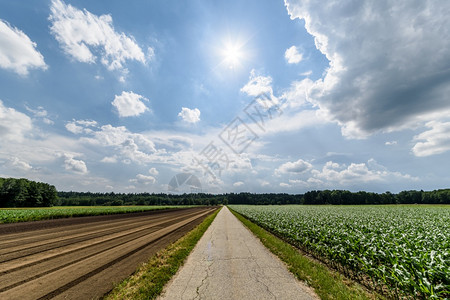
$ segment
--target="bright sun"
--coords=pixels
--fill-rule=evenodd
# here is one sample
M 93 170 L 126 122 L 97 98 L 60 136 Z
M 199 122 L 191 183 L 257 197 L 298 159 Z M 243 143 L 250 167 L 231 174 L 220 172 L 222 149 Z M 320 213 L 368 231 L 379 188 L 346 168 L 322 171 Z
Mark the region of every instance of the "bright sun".
M 232 69 L 236 69 L 241 63 L 242 58 L 243 60 L 243 54 L 241 50 L 241 46 L 235 44 L 229 43 L 225 45 L 224 46 L 222 50 L 223 62 L 223 63 L 227 68 Z

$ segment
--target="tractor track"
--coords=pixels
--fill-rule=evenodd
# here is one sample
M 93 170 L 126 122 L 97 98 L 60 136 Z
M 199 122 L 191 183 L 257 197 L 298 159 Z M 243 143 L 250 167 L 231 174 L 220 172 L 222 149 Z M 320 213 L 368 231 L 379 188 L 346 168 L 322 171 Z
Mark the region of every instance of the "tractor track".
M 56 226 L 49 221 L 39 223 L 33 222 L 24 225 L 19 223 L 16 229 L 10 224 L 4 227 L 0 224 L 0 299 L 89 299 L 102 297 L 106 293 L 117 283 L 133 273 L 139 265 L 160 249 L 182 236 L 200 222 L 215 209 L 204 207 L 146 213 L 78 218 L 71 220 L 56 220 Z M 81 223 L 79 219 L 85 219 Z

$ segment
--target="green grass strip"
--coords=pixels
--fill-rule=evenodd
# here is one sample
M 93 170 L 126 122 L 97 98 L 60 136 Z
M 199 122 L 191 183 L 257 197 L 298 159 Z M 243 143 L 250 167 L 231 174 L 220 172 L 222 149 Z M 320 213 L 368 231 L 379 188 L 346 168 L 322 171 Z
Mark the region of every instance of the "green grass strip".
M 282 261 L 286 263 L 290 272 L 294 274 L 298 279 L 305 282 L 314 289 L 317 295 L 322 299 L 381 299 L 382 297 L 376 294 L 370 294 L 360 285 L 347 279 L 341 274 L 331 270 L 324 265 L 302 254 L 299 250 L 275 236 L 231 209 L 230 210 L 249 230 L 253 232 L 270 251 L 279 257 Z
M 171 245 L 155 254 L 150 260 L 139 268 L 136 273 L 126 279 L 112 290 L 104 299 L 155 299 L 162 291 L 165 285 L 183 264 L 185 260 L 215 218 L 220 209 L 219 209 L 211 215 L 205 218 L 205 220 L 190 232 Z

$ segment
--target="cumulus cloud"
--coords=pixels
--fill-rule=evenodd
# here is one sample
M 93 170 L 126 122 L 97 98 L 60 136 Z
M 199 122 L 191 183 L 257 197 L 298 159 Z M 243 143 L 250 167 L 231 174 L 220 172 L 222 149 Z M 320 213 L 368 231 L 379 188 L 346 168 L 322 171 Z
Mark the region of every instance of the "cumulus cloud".
M 430 129 L 421 133 L 413 138 L 417 142 L 412 149 L 415 156 L 423 157 L 426 156 L 434 155 L 446 152 L 450 150 L 450 122 L 431 121 L 425 125 Z
M 51 6 L 51 12 L 49 19 L 51 22 L 51 32 L 59 43 L 66 54 L 78 61 L 88 63 L 93 63 L 100 59 L 101 63 L 106 66 L 109 70 L 125 70 L 124 63 L 128 60 L 134 60 L 142 63 L 146 63 L 146 56 L 133 37 L 115 31 L 111 15 L 104 15 L 98 16 L 89 12 L 86 9 L 82 10 L 67 4 L 60 0 L 53 0 Z
M 299 52 L 297 47 L 296 46 L 292 46 L 286 50 L 285 53 L 285 57 L 286 61 L 290 64 L 296 64 L 302 61 L 303 57 L 301 53 Z
M 272 77 L 268 76 L 257 75 L 255 70 L 251 70 L 249 80 L 246 85 L 239 90 L 249 96 L 255 97 L 264 94 L 268 95 L 273 96 L 273 90 L 271 85 L 272 83 Z
M 147 137 L 139 133 L 133 133 L 123 126 L 116 127 L 109 125 L 98 126 L 95 121 L 80 120 L 80 121 L 69 122 L 77 127 L 72 132 L 76 134 L 85 135 L 79 140 L 94 145 L 114 148 L 119 156 L 106 157 L 102 159 L 102 162 L 109 163 L 113 163 L 121 159 L 125 163 L 129 163 L 132 161 L 138 163 L 146 163 L 150 162 L 154 159 L 152 156 L 156 151 L 155 144 Z
M 6 69 L 11 70 L 20 75 L 27 75 L 30 69 L 47 69 L 47 66 L 41 53 L 36 50 L 36 43 L 32 42 L 30 38 L 22 31 L 12 26 L 8 23 L 0 19 L 0 67 Z
M 183 121 L 190 123 L 196 123 L 200 121 L 200 110 L 197 108 L 191 109 L 184 107 L 182 107 L 182 109 L 180 113 L 177 115 L 183 119 Z
M 310 183 L 325 184 L 338 184 L 345 185 L 357 183 L 373 182 L 376 181 L 380 182 L 401 179 L 416 180 L 409 175 L 390 171 L 380 165 L 375 160 L 371 159 L 366 163 L 351 163 L 350 165 L 340 164 L 330 161 L 325 164 L 321 170 L 315 169 L 311 171 L 313 181 L 308 182 Z
M 127 92 L 123 91 L 121 95 L 116 95 L 112 103 L 112 105 L 116 108 L 118 112 L 120 117 L 126 117 L 137 116 L 143 113 L 148 110 L 149 110 L 146 106 L 141 100 L 149 101 L 146 98 L 138 94 L 131 92 Z
M 308 162 L 301 159 L 298 160 L 294 162 L 289 162 L 282 164 L 279 168 L 275 170 L 275 174 L 292 173 L 303 173 L 311 169 L 312 165 Z
M 244 182 L 240 181 L 236 182 L 234 182 L 233 185 L 235 187 L 239 187 L 244 185 Z
M 66 170 L 74 172 L 80 174 L 87 174 L 88 172 L 87 166 L 86 166 L 85 162 L 81 160 L 75 159 L 73 155 L 69 153 L 65 153 L 63 154 L 64 160 L 64 166 Z
M 22 141 L 24 137 L 28 132 L 32 130 L 32 122 L 30 117 L 23 113 L 19 112 L 12 108 L 5 107 L 0 99 L 0 138 L 4 141 Z
M 450 107 L 448 96 L 450 92 L 450 39 L 444 37 L 450 36 L 450 19 L 448 15 L 450 1 L 413 1 L 401 0 L 379 1 L 344 1 L 330 0 L 325 2 L 285 0 L 288 11 L 292 19 L 299 18 L 304 19 L 307 31 L 314 37 L 316 46 L 329 60 L 330 64 L 323 79 L 314 82 L 309 91 L 310 101 L 319 107 L 330 119 L 338 122 L 342 127 L 342 134 L 348 137 L 362 138 L 374 132 L 394 130 L 424 114 Z
M 149 184 L 153 184 L 157 181 L 156 180 L 153 176 L 149 176 L 141 174 L 137 174 L 135 179 L 131 179 L 130 182 L 136 182 L 142 184 L 148 185 Z

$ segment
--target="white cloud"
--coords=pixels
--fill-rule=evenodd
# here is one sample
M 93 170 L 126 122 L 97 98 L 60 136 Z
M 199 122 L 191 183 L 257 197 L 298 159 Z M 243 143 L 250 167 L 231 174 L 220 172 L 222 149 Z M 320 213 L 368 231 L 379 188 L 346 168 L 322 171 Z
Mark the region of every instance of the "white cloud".
M 303 55 L 299 52 L 297 47 L 296 46 L 292 46 L 286 50 L 285 53 L 285 57 L 286 61 L 290 64 L 296 64 L 303 60 Z
M 309 100 L 323 111 L 330 120 L 337 121 L 342 127 L 342 135 L 353 138 L 363 138 L 377 131 L 397 130 L 405 124 L 417 119 L 426 114 L 450 107 L 448 96 L 450 92 L 450 39 L 444 37 L 450 36 L 450 19 L 447 12 L 450 8 L 450 1 L 410 1 L 406 0 L 368 1 L 331 0 L 323 2 L 285 0 L 287 8 L 292 19 L 299 18 L 304 19 L 307 31 L 314 36 L 316 47 L 331 61 L 323 79 L 316 81 L 309 91 Z
M 388 141 L 384 143 L 386 144 L 384 145 L 391 146 L 398 144 L 397 143 L 397 141 Z
M 272 78 L 269 76 L 265 76 L 257 75 L 255 70 L 251 70 L 251 71 L 248 83 L 243 87 L 242 87 L 240 91 L 247 94 L 249 96 L 255 97 L 261 95 L 261 94 L 265 94 L 269 96 L 273 96 L 273 90 L 271 85 L 272 83 Z
M 249 81 L 240 91 L 248 95 L 256 97 L 257 102 L 253 102 L 246 109 L 258 125 L 262 126 L 265 133 L 275 134 L 281 132 L 297 131 L 303 128 L 315 125 L 324 124 L 328 122 L 320 113 L 316 108 L 305 108 L 305 104 L 309 104 L 307 93 L 313 83 L 309 78 L 302 81 L 294 81 L 289 89 L 285 91 L 282 95 L 278 97 L 274 95 L 272 85 L 272 78 L 269 76 L 256 75 L 255 70 L 251 70 Z
M 149 170 L 149 173 L 154 176 L 157 176 L 159 173 L 157 169 L 153 167 Z
M 77 120 L 76 123 L 87 127 L 94 127 L 98 125 L 99 124 L 95 121 L 93 120 Z
M 65 127 L 68 131 L 73 133 L 75 134 L 79 134 L 83 132 L 84 130 L 84 128 L 75 124 L 75 122 L 68 122 L 65 126 Z
M 240 181 L 236 182 L 234 182 L 233 185 L 235 187 L 239 187 L 244 185 L 244 182 Z
M 117 161 L 117 156 L 113 155 L 115 156 L 107 156 L 102 159 L 101 162 L 106 163 L 116 163 Z
M 0 19 L 0 67 L 6 69 L 11 70 L 20 75 L 27 75 L 30 69 L 47 69 L 47 66 L 41 53 L 36 50 L 36 43 L 32 42 L 26 34 L 17 28 L 11 26 L 7 22 Z
M 112 105 L 116 108 L 118 112 L 120 117 L 124 117 L 137 116 L 143 113 L 148 110 L 149 110 L 146 106 L 141 100 L 149 101 L 146 98 L 138 94 L 131 92 L 127 92 L 123 91 L 121 95 L 116 95 L 112 103 Z
M 309 171 L 312 167 L 312 165 L 308 162 L 301 159 L 298 160 L 294 162 L 289 162 L 282 164 L 279 168 L 275 170 L 275 174 L 292 173 L 303 173 Z
M 94 145 L 106 147 L 112 147 L 117 151 L 116 156 L 103 158 L 102 162 L 112 163 L 120 160 L 125 163 L 129 163 L 132 161 L 140 164 L 145 163 L 152 162 L 154 159 L 153 155 L 156 151 L 154 143 L 147 137 L 142 134 L 130 132 L 127 128 L 123 126 L 115 127 L 111 125 L 106 125 L 98 127 L 96 121 L 73 121 L 77 127 L 74 133 L 79 134 L 84 134 L 85 136 L 80 139 L 81 142 L 85 142 Z
M 49 18 L 51 22 L 51 32 L 59 43 L 66 54 L 81 62 L 90 63 L 95 63 L 100 55 L 100 61 L 110 70 L 125 70 L 124 64 L 126 60 L 135 60 L 145 64 L 146 61 L 145 54 L 136 42 L 132 36 L 128 36 L 124 33 L 116 32 L 113 26 L 113 21 L 111 15 L 104 15 L 98 16 L 91 13 L 85 9 L 81 10 L 71 5 L 66 5 L 62 0 L 52 0 L 51 11 Z
M 182 109 L 180 113 L 177 115 L 180 116 L 185 122 L 192 123 L 196 123 L 200 121 L 200 110 L 197 108 L 191 109 L 184 107 L 182 107 Z
M 5 107 L 0 99 L 0 138 L 4 141 L 22 141 L 25 135 L 32 130 L 32 122 L 30 118 L 26 115 L 11 108 Z
M 311 75 L 313 73 L 312 70 L 308 70 L 310 71 L 303 72 L 299 75 L 304 76 L 306 76 L 307 77 Z
M 135 179 L 130 180 L 130 182 L 136 182 L 142 184 L 148 185 L 149 184 L 153 184 L 157 181 L 156 180 L 153 176 L 147 176 L 142 174 L 138 174 Z
M 84 161 L 75 159 L 73 155 L 69 153 L 65 153 L 63 154 L 64 160 L 64 166 L 66 170 L 81 174 L 87 174 L 88 170 Z
M 414 140 L 417 142 L 412 149 L 415 156 L 423 157 L 426 156 L 434 155 L 446 152 L 450 150 L 450 122 L 445 122 L 433 121 L 426 124 L 427 127 L 432 129 L 425 131 L 414 137 Z
M 34 114 L 34 116 L 39 118 L 43 118 L 48 116 L 48 112 L 41 106 L 37 107 L 37 109 L 33 109 L 27 106 L 25 106 L 28 111 Z
M 375 160 L 371 159 L 366 163 L 352 163 L 349 165 L 340 164 L 330 161 L 326 163 L 321 170 L 311 170 L 312 176 L 317 182 L 329 184 L 338 184 L 345 185 L 359 183 L 364 183 L 377 181 L 382 182 L 401 179 L 416 180 L 409 175 L 402 174 L 398 172 L 392 172 L 375 162 Z
M 7 167 L 10 168 L 15 169 L 19 171 L 29 171 L 33 169 L 31 165 L 28 163 L 16 157 L 11 157 L 6 163 Z
M 98 126 L 96 121 L 88 120 L 74 120 L 70 122 L 68 122 L 65 126 L 65 128 L 70 132 L 75 133 L 73 134 L 90 133 L 94 131 L 90 128 L 87 127 L 94 127 Z
M 378 186 L 382 185 L 384 187 L 390 184 L 396 184 L 400 182 L 410 182 L 417 181 L 418 178 L 411 175 L 389 170 L 375 161 L 374 159 L 370 159 L 366 162 L 360 163 L 340 164 L 329 160 L 324 166 L 312 166 L 308 172 L 296 173 L 294 178 L 292 173 L 288 176 L 284 175 L 281 179 L 280 187 L 293 187 L 307 190 L 316 189 L 366 189 L 370 186 Z M 366 188 L 361 188 L 362 185 Z

